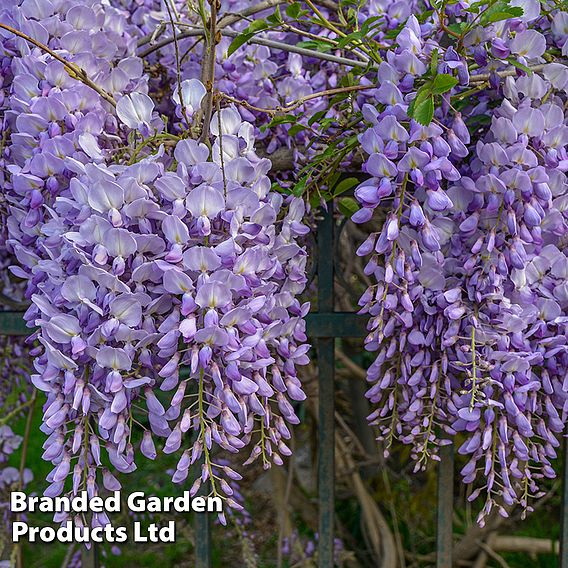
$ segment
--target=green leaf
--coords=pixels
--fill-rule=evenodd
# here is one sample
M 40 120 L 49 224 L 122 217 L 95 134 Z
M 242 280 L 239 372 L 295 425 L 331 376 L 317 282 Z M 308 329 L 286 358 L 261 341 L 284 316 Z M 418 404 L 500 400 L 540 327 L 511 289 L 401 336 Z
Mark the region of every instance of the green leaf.
M 288 130 L 288 134 L 293 137 L 306 128 L 304 125 L 300 124 L 295 124 Z
M 432 56 L 430 66 L 430 71 L 431 75 L 435 76 L 437 72 L 438 60 L 439 53 L 438 48 L 435 48 L 432 53 Z
M 300 3 L 296 2 L 293 3 L 287 6 L 286 11 L 286 15 L 292 19 L 296 20 L 300 15 L 302 11 L 302 9 Z
M 271 190 L 274 192 L 282 193 L 288 195 L 292 194 L 289 188 L 283 187 L 277 182 L 273 182 L 271 185 Z
M 307 176 L 302 178 L 295 184 L 295 185 L 292 189 L 292 194 L 297 197 L 300 197 L 304 193 L 307 182 Z
M 511 19 L 516 17 L 520 17 L 524 14 L 522 8 L 518 7 L 511 7 L 505 12 L 495 12 L 491 14 L 488 18 L 481 18 L 481 20 L 484 24 L 491 23 Z
M 455 22 L 448 25 L 447 28 L 454 32 L 454 33 L 461 34 L 463 33 L 467 25 L 465 22 Z
M 409 116 L 414 117 L 415 108 L 425 101 L 428 97 L 432 96 L 431 89 L 431 84 L 432 83 L 428 82 L 418 89 L 416 97 L 410 102 L 408 112 Z
M 279 115 L 274 117 L 267 125 L 270 128 L 282 124 L 294 123 L 298 121 L 298 117 L 290 114 L 285 114 L 283 115 Z
M 247 42 L 255 35 L 251 33 L 241 33 L 233 39 L 227 51 L 227 55 L 230 56 L 240 47 Z
M 383 16 L 374 16 L 365 20 L 361 26 L 361 31 L 365 37 L 367 36 L 371 30 L 380 26 L 383 27 L 384 25 L 384 21 Z
M 420 124 L 424 126 L 428 126 L 431 122 L 433 117 L 434 111 L 434 99 L 433 95 L 429 95 L 426 99 L 418 103 L 414 106 L 413 113 L 413 118 Z
M 335 198 L 336 197 L 355 187 L 359 184 L 359 180 L 353 177 L 349 177 L 340 181 L 334 188 L 333 193 Z
M 511 57 L 507 58 L 507 60 L 510 64 L 519 69 L 525 72 L 529 75 L 532 75 L 533 73 L 532 69 L 531 69 L 525 65 L 519 62 L 513 57 Z
M 276 24 L 274 25 L 281 24 L 283 21 L 279 5 L 278 7 L 277 5 L 275 11 L 271 15 L 266 18 L 266 20 L 272 24 Z
M 423 10 L 425 11 L 420 11 L 416 16 L 419 22 L 422 23 L 426 22 L 432 15 L 435 12 L 432 10 Z
M 303 41 L 297 43 L 296 46 L 317 51 L 323 53 L 329 52 L 334 46 L 326 42 L 322 41 L 313 40 Z
M 360 208 L 356 200 L 350 197 L 343 197 L 338 202 L 338 207 L 342 214 L 349 218 L 351 218 Z
M 311 127 L 315 122 L 317 122 L 323 118 L 324 118 L 328 111 L 326 110 L 316 112 L 313 116 L 312 115 L 308 121 L 308 123 Z
M 321 205 L 322 200 L 322 196 L 317 192 L 312 192 L 312 193 L 309 198 L 309 202 L 311 207 L 311 209 L 315 209 Z
M 252 21 L 250 25 L 243 31 L 246 33 L 256 33 L 263 30 L 267 29 L 269 27 L 267 22 L 263 20 L 259 19 L 261 20 L 256 20 Z
M 510 5 L 508 0 L 500 0 L 490 5 L 484 12 L 483 10 L 479 21 L 481 25 L 484 25 L 508 19 L 522 16 L 524 12 L 521 7 L 514 7 Z
M 476 13 L 478 13 L 482 7 L 489 5 L 487 0 L 482 0 L 477 2 L 473 3 L 468 7 L 468 11 Z
M 228 49 L 227 55 L 229 56 L 233 54 L 236 50 L 244 44 L 248 42 L 257 32 L 267 29 L 269 27 L 267 22 L 264 20 L 254 20 L 249 26 L 233 39 Z
M 341 49 L 345 47 L 349 44 L 355 42 L 359 42 L 364 37 L 364 33 L 361 31 L 357 31 L 347 35 L 339 40 L 336 47 Z
M 458 79 L 448 74 L 440 74 L 435 76 L 432 82 L 431 89 L 431 93 L 436 95 L 443 94 L 451 90 L 458 83 Z

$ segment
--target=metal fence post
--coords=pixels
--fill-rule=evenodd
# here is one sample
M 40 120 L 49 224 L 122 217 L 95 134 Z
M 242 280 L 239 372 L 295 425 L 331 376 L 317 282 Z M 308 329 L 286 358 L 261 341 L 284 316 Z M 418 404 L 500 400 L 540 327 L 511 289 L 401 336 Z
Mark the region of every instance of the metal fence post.
M 453 512 L 454 462 L 454 446 L 452 444 L 440 447 L 440 460 L 438 470 L 437 501 L 437 568 L 452 568 L 453 528 Z
M 196 560 L 195 564 L 196 568 L 211 568 L 211 543 L 210 520 L 210 515 L 206 512 L 201 513 L 195 513 L 195 527 L 196 539 L 195 548 Z
M 318 341 L 318 383 L 319 387 L 318 474 L 319 509 L 319 523 L 318 562 L 319 568 L 332 568 L 334 555 L 335 475 L 334 464 L 335 446 L 334 423 L 335 403 L 334 380 L 335 376 L 334 337 L 320 337 Z M 325 313 L 334 311 L 334 278 L 333 235 L 334 231 L 333 204 L 329 204 L 330 210 L 325 212 L 318 228 L 318 312 Z
M 96 543 L 92 543 L 90 549 L 88 549 L 83 545 L 81 557 L 81 568 L 99 568 L 99 552 L 98 547 Z

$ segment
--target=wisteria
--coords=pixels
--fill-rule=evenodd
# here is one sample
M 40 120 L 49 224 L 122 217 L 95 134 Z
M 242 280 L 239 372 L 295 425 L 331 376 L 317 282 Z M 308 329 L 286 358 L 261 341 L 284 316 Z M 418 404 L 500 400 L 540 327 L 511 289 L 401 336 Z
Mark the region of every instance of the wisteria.
M 374 355 L 367 372 L 371 424 L 387 457 L 397 441 L 410 446 L 414 471 L 425 470 L 442 445 L 455 443 L 463 463 L 460 476 L 480 500 L 479 525 L 495 510 L 505 517 L 519 504 L 524 516 L 544 493 L 542 480 L 556 477 L 555 462 L 568 415 L 568 285 L 567 196 L 568 14 L 551 1 L 407 2 L 370 0 L 345 10 L 329 2 L 254 3 L 247 0 L 189 3 L 176 0 L 17 0 L 0 11 L 0 150 L 0 306 L 24 310 L 30 337 L 1 340 L 0 401 L 11 418 L 42 403 L 43 459 L 52 464 L 44 494 L 51 497 L 118 490 L 141 462 L 176 455 L 171 480 L 195 494 L 220 495 L 234 520 L 244 504 L 237 482 L 258 464 L 266 470 L 292 454 L 293 428 L 304 414 L 309 344 L 305 326 L 314 290 L 308 289 L 310 245 L 321 208 L 350 218 L 364 232 L 355 254 L 365 258 L 359 309 L 370 318 L 364 347 Z M 23 440 L 7 421 L 0 422 L 1 489 L 31 480 L 31 472 L 6 465 Z M 104 526 L 110 521 L 105 512 L 72 517 L 77 526 Z M 67 513 L 58 513 L 55 522 L 67 522 Z
M 116 476 L 102 467 L 102 450 L 119 473 L 134 471 L 136 451 L 131 443 L 132 424 L 148 420 L 139 451 L 152 460 L 157 455 L 154 437 L 165 437 L 163 452 L 170 453 L 186 447 L 172 480 L 184 483 L 190 465 L 203 458 L 203 473 L 192 485 L 194 494 L 202 482 L 210 481 L 213 494 L 223 493 L 229 505 L 238 506 L 226 479 L 240 478 L 232 469 L 216 464 L 211 454 L 215 446 L 234 453 L 253 443 L 249 463 L 260 457 L 267 468 L 291 453 L 285 441 L 291 436 L 287 425 L 299 422 L 290 401 L 305 399 L 295 366 L 307 364 L 303 317 L 309 308 L 296 299 L 305 286 L 306 251 L 297 242 L 306 232 L 303 200 L 273 193 L 267 175 L 271 161 L 256 157 L 252 124 L 244 122 L 234 106 L 223 108 L 211 117 L 211 146 L 171 134 L 167 140 L 179 140 L 166 152 L 163 145 L 155 154 L 129 164 L 115 163 L 120 133 L 147 138 L 165 128 L 144 88 L 141 62 L 136 57 L 124 58 L 131 43 L 124 20 L 113 29 L 113 38 L 97 35 L 99 54 L 121 59 L 113 68 L 103 56 L 90 60 L 92 72 L 112 97 L 120 91 L 115 115 L 88 86 L 69 77 L 61 64 L 40 53 L 26 53 L 16 62 L 22 69 L 13 83 L 12 155 L 15 161 L 8 190 L 10 197 L 10 243 L 21 265 L 14 273 L 29 281 L 27 295 L 33 302 L 25 318 L 40 328 L 37 338 L 44 349 L 35 364 L 34 386 L 47 393 L 43 429 L 48 435 L 42 456 L 54 463 L 46 495 L 55 496 L 64 491 L 68 477 L 74 494 L 82 488 L 95 496 L 99 484 L 110 490 L 121 488 Z M 67 11 L 65 21 L 74 25 L 72 50 L 64 37 L 44 41 L 69 50 L 69 60 L 88 64 L 97 27 L 90 27 L 98 10 L 100 25 L 119 12 L 87 7 Z M 199 110 L 206 89 L 199 81 L 190 78 L 171 94 L 187 121 Z M 116 53 L 117 33 L 123 33 L 123 52 Z M 109 521 L 104 514 L 93 515 L 93 525 Z M 183 440 L 194 432 L 193 446 Z M 179 379 L 182 366 L 190 375 Z
M 539 479 L 556 476 L 550 461 L 556 457 L 568 407 L 566 384 L 565 276 L 568 265 L 565 248 L 566 220 L 564 215 L 566 184 L 563 163 L 566 153 L 564 114 L 566 65 L 547 63 L 538 71 L 499 77 L 511 53 L 525 66 L 540 63 L 548 41 L 566 42 L 557 30 L 552 38 L 528 26 L 538 24 L 538 16 L 495 24 L 488 30 L 475 27 L 464 36 L 465 54 L 471 53 L 480 69 L 470 76 L 466 61 L 451 48 L 435 47 L 438 73 L 431 90 L 443 72 L 454 77 L 452 102 L 460 101 L 460 91 L 490 68 L 486 86 L 477 87 L 476 103 L 453 108 L 446 97 L 428 127 L 416 123 L 418 104 L 415 100 L 412 120 L 397 64 L 411 58 L 417 73 L 425 73 L 432 60 L 422 46 L 435 46 L 436 28 L 410 18 L 397 37 L 393 64 L 382 63 L 378 71 L 385 74 L 376 98 L 383 106 L 362 109 L 371 126 L 359 139 L 369 157 L 364 167 L 373 177 L 354 192 L 363 207 L 353 220 L 368 221 L 374 208 L 392 197 L 392 208 L 379 234 L 372 234 L 359 249 L 359 254 L 375 253 L 365 269 L 378 281 L 363 297 L 360 305 L 372 315 L 367 347 L 379 353 L 367 376 L 374 385 L 366 394 L 378 407 L 370 417 L 389 449 L 394 437 L 412 445 L 418 469 L 425 466 L 428 457 L 436 457 L 436 448 L 460 431 L 468 434 L 458 452 L 472 457 L 461 473 L 466 484 L 484 478 L 472 497 L 484 492 L 487 501 L 479 517 L 480 524 L 496 504 L 504 517 L 515 503 L 531 511 L 530 497 L 540 497 Z M 481 113 L 491 113 L 486 134 L 475 139 L 466 124 Z M 553 19 L 555 31 L 563 16 L 560 12 Z

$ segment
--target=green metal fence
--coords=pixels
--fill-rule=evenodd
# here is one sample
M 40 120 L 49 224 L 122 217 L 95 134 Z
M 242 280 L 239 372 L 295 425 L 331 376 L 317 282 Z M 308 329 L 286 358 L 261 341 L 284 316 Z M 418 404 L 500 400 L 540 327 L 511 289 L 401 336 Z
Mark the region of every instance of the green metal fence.
M 335 500 L 335 462 L 334 458 L 335 440 L 335 338 L 362 338 L 366 336 L 367 317 L 353 313 L 335 312 L 334 276 L 335 266 L 334 258 L 336 225 L 332 213 L 324 213 L 317 232 L 317 255 L 318 311 L 307 315 L 307 328 L 310 339 L 315 342 L 317 352 L 319 393 L 318 484 L 319 518 L 318 563 L 320 568 L 333 568 Z M 437 568 L 452 568 L 454 488 L 454 445 L 441 447 L 438 469 L 437 508 Z M 565 445 L 562 479 L 562 507 L 561 518 L 552 521 L 560 523 L 560 535 L 559 568 L 568 568 L 568 444 Z M 195 515 L 196 545 L 196 568 L 211 568 L 211 520 L 207 514 Z M 29 331 L 22 318 L 22 312 L 0 312 L 0 335 L 27 335 Z M 85 551 L 83 558 L 83 568 L 99 568 L 98 552 L 94 546 L 90 551 Z

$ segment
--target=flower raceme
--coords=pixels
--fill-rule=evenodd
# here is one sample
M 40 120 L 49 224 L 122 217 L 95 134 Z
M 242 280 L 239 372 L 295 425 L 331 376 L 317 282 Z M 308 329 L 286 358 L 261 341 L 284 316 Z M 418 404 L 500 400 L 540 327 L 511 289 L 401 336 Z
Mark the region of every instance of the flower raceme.
M 357 252 L 372 256 L 365 271 L 377 280 L 361 299 L 361 307 L 371 315 L 367 348 L 378 353 L 367 375 L 372 385 L 367 394 L 376 409 L 369 418 L 378 427 L 387 452 L 395 438 L 411 445 L 417 469 L 424 467 L 429 457 L 436 459 L 437 448 L 461 432 L 466 437 L 458 452 L 471 458 L 461 473 L 466 484 L 482 479 L 470 498 L 485 494 L 486 501 L 478 520 L 482 525 L 494 506 L 504 517 L 515 503 L 531 511 L 530 499 L 541 496 L 539 480 L 556 475 L 552 467 L 568 408 L 566 380 L 566 277 L 568 266 L 565 243 L 566 157 L 566 66 L 556 62 L 543 66 L 543 71 L 501 79 L 496 73 L 472 105 L 460 105 L 461 112 L 445 112 L 444 103 L 429 126 L 423 128 L 408 116 L 408 103 L 412 93 L 408 69 L 402 70 L 403 61 L 414 59 L 414 75 L 425 74 L 430 58 L 424 46 L 435 47 L 436 29 L 410 18 L 396 40 L 395 57 L 380 65 L 376 105 L 363 108 L 370 127 L 359 138 L 369 156 L 364 166 L 371 177 L 354 192 L 363 208 L 353 218 L 361 223 L 371 219 L 373 209 L 388 202 L 390 211 L 380 233 L 372 233 Z M 500 59 L 514 53 L 524 65 L 539 61 L 551 38 L 528 26 L 529 19 L 513 19 L 488 30 L 474 30 L 463 40 L 480 67 L 505 65 Z M 467 85 L 469 77 L 455 52 L 438 47 L 438 72 L 455 73 L 459 85 Z M 490 113 L 491 123 L 475 141 L 465 125 L 480 112 Z M 556 42 L 565 43 L 554 26 Z
M 44 350 L 35 361 L 34 385 L 47 394 L 42 429 L 48 436 L 43 457 L 54 463 L 46 496 L 84 489 L 94 496 L 100 484 L 110 491 L 121 487 L 117 477 L 102 466 L 104 450 L 114 470 L 125 473 L 136 469 L 133 429 L 141 427 L 140 452 L 152 460 L 156 457 L 155 437 L 165 437 L 165 453 L 184 448 L 173 481 L 185 483 L 191 463 L 203 461 L 202 474 L 193 482 L 193 494 L 204 481 L 231 506 L 240 507 L 231 497 L 229 480 L 241 477 L 214 457 L 217 448 L 236 453 L 251 444 L 250 462 L 261 456 L 265 468 L 290 454 L 288 424 L 299 423 L 292 404 L 305 398 L 296 368 L 308 362 L 304 319 L 309 306 L 296 299 L 305 286 L 306 251 L 297 243 L 309 230 L 302 222 L 305 212 L 304 201 L 272 192 L 268 174 L 271 162 L 254 154 L 253 125 L 243 121 L 235 108 L 225 108 L 212 116 L 210 146 L 187 138 L 129 165 L 112 157 L 123 137 L 152 136 L 164 127 L 144 89 L 141 61 L 125 57 L 131 45 L 123 15 L 108 6 L 86 3 L 64 12 L 20 10 L 13 16 L 21 27 L 38 28 L 38 18 L 61 17 L 61 27 L 45 32 L 44 43 L 67 51 L 68 58 L 86 66 L 117 99 L 116 115 L 86 86 L 69 78 L 61 66 L 47 56 L 6 39 L 6 46 L 14 49 L 13 66 L 19 69 L 11 97 L 12 161 L 8 191 L 12 197 L 9 223 L 10 242 L 21 266 L 15 273 L 28 281 L 28 296 L 32 301 L 25 318 L 40 329 L 36 336 Z M 182 99 L 187 119 L 199 108 L 205 90 L 202 84 L 192 79 L 182 85 Z M 113 39 L 100 33 L 115 15 Z M 104 514 L 95 514 L 91 522 L 96 525 L 109 521 Z
M 305 251 L 295 242 L 308 230 L 302 223 L 304 202 L 272 193 L 266 173 L 271 163 L 254 155 L 248 125 L 242 122 L 234 135 L 214 137 L 212 151 L 194 140 L 180 140 L 174 150 L 176 171 L 165 170 L 163 153 L 127 167 L 88 166 L 71 183 L 71 197 L 56 201 L 52 216 L 64 228 L 60 260 L 61 278 L 51 277 L 34 297 L 34 322 L 41 327 L 40 340 L 47 350 L 35 384 L 48 392 L 47 427 L 61 437 L 61 426 L 71 418 L 77 422 L 77 430 L 91 439 L 91 465 L 100 465 L 97 437 L 103 438 L 111 462 L 120 472 L 134 469 L 134 453 L 128 442 L 134 399 L 144 399 L 149 423 L 140 450 L 148 457 L 155 457 L 153 435 L 166 437 L 164 452 L 176 452 L 193 431 L 196 441 L 183 453 L 173 478 L 177 483 L 186 480 L 189 466 L 204 456 L 204 471 L 194 487 L 209 479 L 215 492 L 223 490 L 227 483 L 215 484 L 225 468 L 216 465 L 211 454 L 214 445 L 235 453 L 253 440 L 252 460 L 261 454 L 266 467 L 290 453 L 285 441 L 290 435 L 286 424 L 299 422 L 289 401 L 305 399 L 295 366 L 307 363 L 303 316 L 309 307 L 295 299 L 305 285 Z M 70 454 L 81 450 L 81 444 L 71 441 L 71 449 L 62 444 L 51 493 L 58 494 L 70 469 L 64 465 Z M 157 396 L 157 389 L 173 393 L 166 409 Z M 232 124 L 239 120 L 236 109 L 224 113 Z M 181 366 L 189 367 L 189 377 L 179 378 Z M 253 431 L 261 428 L 260 440 L 253 439 Z

